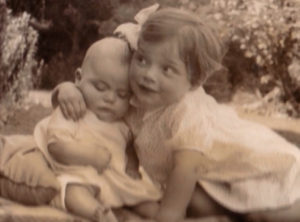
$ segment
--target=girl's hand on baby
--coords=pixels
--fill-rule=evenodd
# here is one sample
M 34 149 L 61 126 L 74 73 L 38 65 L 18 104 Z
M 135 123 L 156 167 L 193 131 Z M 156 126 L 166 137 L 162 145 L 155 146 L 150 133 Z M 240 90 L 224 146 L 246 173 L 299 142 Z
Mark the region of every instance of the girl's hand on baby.
M 86 105 L 83 97 L 82 94 L 78 88 L 74 84 L 70 82 L 66 82 L 61 85 L 58 92 L 57 99 L 58 104 L 62 111 L 62 112 L 66 119 L 70 119 L 70 118 L 75 121 L 83 117 L 86 111 Z

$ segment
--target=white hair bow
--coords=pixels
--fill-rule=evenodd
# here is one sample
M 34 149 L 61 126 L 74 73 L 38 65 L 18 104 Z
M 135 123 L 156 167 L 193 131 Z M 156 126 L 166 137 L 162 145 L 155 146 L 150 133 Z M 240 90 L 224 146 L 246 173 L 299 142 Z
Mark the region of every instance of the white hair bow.
M 141 10 L 136 14 L 134 18 L 137 23 L 125 23 L 120 25 L 115 29 L 113 33 L 121 37 L 123 37 L 128 41 L 131 48 L 135 50 L 137 49 L 137 44 L 140 31 L 142 26 L 151 14 L 153 14 L 159 8 L 159 4 L 157 3 L 149 7 L 145 8 Z

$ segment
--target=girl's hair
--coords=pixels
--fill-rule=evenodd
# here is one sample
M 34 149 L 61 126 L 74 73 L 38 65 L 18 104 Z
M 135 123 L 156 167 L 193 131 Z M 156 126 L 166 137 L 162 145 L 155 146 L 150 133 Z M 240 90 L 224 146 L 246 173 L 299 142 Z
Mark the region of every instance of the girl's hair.
M 207 77 L 217 70 L 221 68 L 221 62 L 223 55 L 220 41 L 211 28 L 201 22 L 199 17 L 192 13 L 180 9 L 170 8 L 162 9 L 152 14 L 142 26 L 139 42 L 143 41 L 151 43 L 171 40 L 169 39 L 173 37 L 178 46 L 179 55 L 184 63 L 186 65 L 190 80 L 193 86 L 202 85 L 207 78 Z

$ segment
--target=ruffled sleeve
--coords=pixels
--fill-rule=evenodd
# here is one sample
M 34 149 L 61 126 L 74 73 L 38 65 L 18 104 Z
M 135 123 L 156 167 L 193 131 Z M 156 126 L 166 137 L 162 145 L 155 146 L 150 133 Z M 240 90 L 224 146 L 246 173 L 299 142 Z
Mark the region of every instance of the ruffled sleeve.
M 256 178 L 260 176 L 272 175 L 279 177 L 292 168 L 296 158 L 299 154 L 295 155 L 294 147 L 267 127 L 241 119 L 238 116 L 231 108 L 217 103 L 212 97 L 208 95 L 201 88 L 196 90 L 184 98 L 183 102 L 174 111 L 173 123 L 177 122 L 174 133 L 167 142 L 172 149 L 190 149 L 199 151 L 210 161 L 206 173 L 201 175 L 202 179 L 225 182 L 229 182 L 238 181 L 249 178 Z
M 167 119 L 167 124 L 172 130 L 169 138 L 166 142 L 166 145 L 176 150 L 181 149 L 189 149 L 196 150 L 201 152 L 207 148 L 211 146 L 212 140 L 211 126 L 213 123 L 213 110 L 209 103 L 202 88 L 200 88 L 192 92 L 188 93 L 184 99 L 173 109 L 172 113 L 168 115 Z M 201 103 L 200 105 L 199 100 Z

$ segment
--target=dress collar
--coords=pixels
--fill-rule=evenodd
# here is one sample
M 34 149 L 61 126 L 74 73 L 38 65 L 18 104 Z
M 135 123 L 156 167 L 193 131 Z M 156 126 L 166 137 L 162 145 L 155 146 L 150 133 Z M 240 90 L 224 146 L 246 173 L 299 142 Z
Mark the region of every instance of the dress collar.
M 147 110 L 139 106 L 139 105 L 136 98 L 133 96 L 130 100 L 129 102 L 131 106 L 133 106 L 142 117 L 143 122 L 146 121 L 149 117 L 158 112 L 166 108 L 165 106 L 149 110 Z
M 133 106 L 142 117 L 142 120 L 145 121 L 151 116 L 166 109 L 171 106 L 165 106 L 149 110 L 146 110 L 139 106 L 138 102 L 135 96 L 132 96 L 132 97 L 129 102 L 131 106 Z M 205 94 L 203 87 L 198 87 L 198 88 L 194 90 L 187 93 L 182 99 L 182 100 L 175 104 L 171 105 L 172 107 L 184 102 L 184 100 L 185 100 L 189 98 L 193 98 L 196 96 L 197 99 L 200 95 Z

